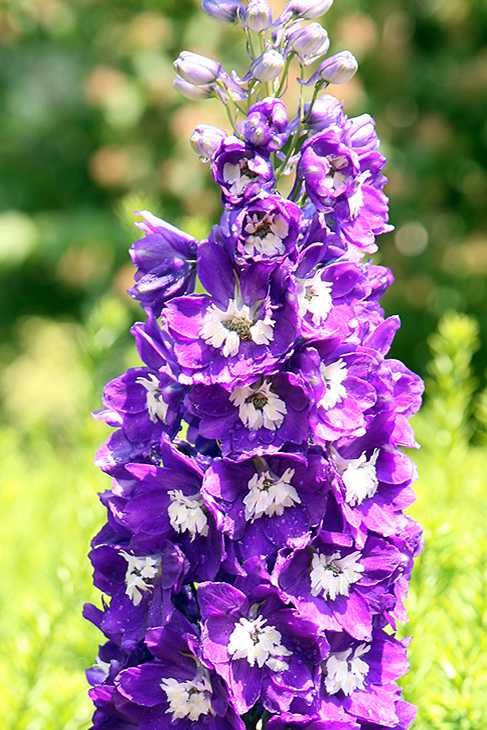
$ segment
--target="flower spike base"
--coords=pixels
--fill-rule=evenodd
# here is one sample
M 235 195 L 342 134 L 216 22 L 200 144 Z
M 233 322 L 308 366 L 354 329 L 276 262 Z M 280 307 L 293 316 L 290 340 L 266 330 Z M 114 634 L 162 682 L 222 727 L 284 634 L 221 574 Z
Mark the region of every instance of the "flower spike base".
M 395 638 L 396 625 L 405 619 L 404 602 L 414 559 L 421 546 L 421 529 L 403 512 L 413 501 L 414 466 L 400 448 L 416 446 L 408 419 L 421 405 L 422 381 L 388 353 L 399 324 L 398 317 L 385 318 L 379 301 L 393 278 L 388 270 L 369 261 L 379 235 L 390 230 L 382 157 L 373 120 L 367 115 L 349 119 L 337 99 L 325 92 L 328 84 L 345 82 L 356 72 L 356 60 L 346 51 L 328 57 L 329 35 L 314 19 L 329 9 L 332 0 L 293 0 L 275 20 L 264 0 L 203 0 L 203 10 L 221 21 L 240 24 L 251 56 L 246 74 L 228 73 L 219 62 L 185 51 L 176 62 L 176 86 L 189 98 L 217 97 L 227 110 L 231 131 L 201 124 L 190 139 L 202 161 L 208 163 L 222 197 L 222 219 L 201 242 L 145 211 L 137 215 L 142 237 L 130 250 L 136 271 L 132 293 L 146 315 L 132 330 L 142 366 L 130 369 L 106 385 L 100 417 L 114 430 L 96 458 L 99 466 L 111 479 L 111 488 L 100 496 L 108 519 L 93 541 L 90 554 L 95 584 L 105 595 L 101 608 L 88 604 L 84 613 L 106 637 L 88 677 L 95 709 L 92 727 L 99 730 L 247 730 L 407 730 L 415 710 L 402 699 L 397 680 L 407 671 L 406 642 Z M 299 68 L 300 102 L 292 114 L 282 98 L 293 68 Z

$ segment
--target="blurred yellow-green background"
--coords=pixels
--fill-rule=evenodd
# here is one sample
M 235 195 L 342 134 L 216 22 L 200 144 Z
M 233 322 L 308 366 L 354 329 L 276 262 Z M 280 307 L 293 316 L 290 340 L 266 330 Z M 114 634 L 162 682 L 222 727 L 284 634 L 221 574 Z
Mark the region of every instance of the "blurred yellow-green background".
M 127 329 L 139 315 L 124 293 L 132 278 L 126 249 L 134 237 L 132 211 L 145 207 L 202 237 L 218 213 L 218 199 L 204 168 L 189 149 L 188 136 L 197 122 L 225 123 L 216 104 L 185 102 L 172 88 L 172 60 L 183 47 L 238 63 L 242 53 L 234 30 L 203 16 L 195 0 L 7 0 L 0 7 L 0 436 L 1 470 L 0 511 L 0 705 L 3 727 L 9 730 L 72 730 L 89 727 L 89 709 L 82 670 L 95 657 L 98 635 L 80 616 L 82 602 L 93 598 L 86 555 L 89 539 L 104 519 L 95 494 L 107 485 L 91 464 L 105 429 L 89 419 L 104 381 L 135 360 Z M 427 378 L 427 401 L 415 424 L 420 439 L 418 501 L 412 511 L 426 528 L 426 549 L 417 566 L 409 604 L 412 671 L 404 683 L 407 698 L 420 706 L 417 729 L 484 730 L 487 726 L 487 641 L 483 629 L 487 616 L 487 396 L 484 391 L 487 362 L 487 3 L 483 0 L 338 0 L 325 19 L 335 50 L 351 49 L 361 61 L 361 73 L 348 85 L 334 89 L 350 113 L 374 113 L 388 158 L 394 232 L 382 241 L 380 260 L 393 268 L 397 281 L 385 302 L 388 311 L 401 314 L 403 325 L 393 353 Z

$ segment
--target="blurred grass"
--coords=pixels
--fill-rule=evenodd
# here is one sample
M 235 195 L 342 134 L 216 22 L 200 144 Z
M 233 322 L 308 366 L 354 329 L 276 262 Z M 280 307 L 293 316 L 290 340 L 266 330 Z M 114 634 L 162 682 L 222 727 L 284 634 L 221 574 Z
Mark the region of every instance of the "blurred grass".
M 105 362 L 120 370 L 134 357 L 131 346 L 119 345 L 130 314 L 117 299 L 109 298 L 89 315 L 85 329 L 36 319 L 25 324 L 24 352 L 3 372 L 2 383 L 11 425 L 0 428 L 3 488 L 0 496 L 2 573 L 0 583 L 0 705 L 5 730 L 74 730 L 88 727 L 90 711 L 82 669 L 93 661 L 100 636 L 80 618 L 82 602 L 93 598 L 87 554 L 89 540 L 104 517 L 95 494 L 108 483 L 92 466 L 93 455 L 105 434 L 105 428 L 87 418 L 88 405 L 95 405 L 102 380 L 113 373 L 106 371 Z M 419 467 L 418 500 L 411 512 L 425 527 L 426 547 L 416 566 L 409 603 L 410 622 L 402 633 L 412 635 L 411 671 L 404 682 L 407 698 L 420 706 L 416 730 L 483 730 L 487 725 L 487 642 L 483 627 L 487 618 L 487 539 L 485 534 L 487 454 L 483 446 L 487 426 L 479 409 L 477 421 L 472 418 L 474 399 L 471 359 L 477 345 L 477 327 L 471 319 L 458 315 L 448 315 L 431 341 L 429 401 L 415 424 L 423 448 L 415 456 Z M 26 336 L 35 328 L 37 339 Z M 34 382 L 27 378 L 27 363 Z

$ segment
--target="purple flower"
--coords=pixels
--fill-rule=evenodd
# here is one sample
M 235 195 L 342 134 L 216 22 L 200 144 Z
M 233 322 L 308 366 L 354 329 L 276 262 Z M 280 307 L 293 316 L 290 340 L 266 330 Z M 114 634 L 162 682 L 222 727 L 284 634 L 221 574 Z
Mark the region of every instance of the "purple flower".
M 180 614 L 175 614 L 170 624 L 163 628 L 154 628 L 147 633 L 146 643 L 153 657 L 148 661 L 122 670 L 115 679 L 111 701 L 125 720 L 135 723 L 135 727 L 157 730 L 185 730 L 194 726 L 207 730 L 244 730 L 244 724 L 236 714 L 231 704 L 228 692 L 220 678 L 202 657 L 199 638 L 194 626 Z
M 289 129 L 287 109 L 283 101 L 269 97 L 251 106 L 246 118 L 239 126 L 239 131 L 249 146 L 256 148 L 260 153 L 267 155 L 282 148 L 289 135 Z
M 275 271 L 263 265 L 256 265 L 242 272 L 238 278 L 232 269 L 230 256 L 217 244 L 211 242 L 200 247 L 199 266 L 200 277 L 210 294 L 174 298 L 168 305 L 162 318 L 174 342 L 174 353 L 181 371 L 180 381 L 187 383 L 230 383 L 236 380 L 250 380 L 254 375 L 277 371 L 279 361 L 291 348 L 295 340 L 298 317 L 293 281 L 284 268 Z
M 144 220 L 136 224 L 146 235 L 133 244 L 130 250 L 132 261 L 137 268 L 134 285 L 130 290 L 130 295 L 144 306 L 158 315 L 161 308 L 167 300 L 174 296 L 192 291 L 194 287 L 195 275 L 196 241 L 191 237 L 168 223 L 143 210 L 140 215 Z
M 358 549 L 349 533 L 322 531 L 314 538 L 308 536 L 295 543 L 299 546 L 292 550 L 283 550 L 275 566 L 275 578 L 280 589 L 284 600 L 291 601 L 300 613 L 318 623 L 322 629 L 336 632 L 343 631 L 360 640 L 370 640 L 374 615 L 394 605 L 394 595 L 391 589 L 396 574 L 403 564 L 401 553 L 395 546 L 383 539 L 369 536 L 364 546 Z
M 342 634 L 330 635 L 330 654 L 321 665 L 321 701 L 319 707 L 319 715 L 325 719 L 335 719 L 338 714 L 360 723 L 360 727 L 373 728 L 408 728 L 408 724 L 401 724 L 400 714 L 405 718 L 405 708 L 401 706 L 399 689 L 395 683 L 407 670 L 406 643 L 399 641 L 378 629 L 374 631 L 372 642 L 360 642 Z
M 308 436 L 308 416 L 310 403 L 303 380 L 297 375 L 287 372 L 282 372 L 277 375 L 267 378 L 261 378 L 247 385 L 237 385 L 230 391 L 218 385 L 204 386 L 196 386 L 192 389 L 189 406 L 192 411 L 199 419 L 199 431 L 205 438 L 220 440 L 222 450 L 225 455 L 236 454 L 243 452 L 262 453 L 266 450 L 276 450 L 288 443 L 302 445 Z
M 241 563 L 253 556 L 260 555 L 272 556 L 282 547 L 297 538 L 307 534 L 312 528 L 320 523 L 326 508 L 326 490 L 322 456 L 311 453 L 307 460 L 301 455 L 280 453 L 242 461 L 233 461 L 229 459 L 215 460 L 205 474 L 203 489 L 213 497 L 225 514 L 226 526 L 232 540 Z
M 237 711 L 243 714 L 260 700 L 270 712 L 287 711 L 293 700 L 299 697 L 301 701 L 311 704 L 314 694 L 314 665 L 326 654 L 328 643 L 319 635 L 317 626 L 311 621 L 301 618 L 278 599 L 272 591 L 247 595 L 226 583 L 204 583 L 198 587 L 198 596 L 204 627 L 202 637 L 204 655 L 232 690 Z
M 174 609 L 171 598 L 181 590 L 185 574 L 189 566 L 181 550 L 168 541 L 163 541 L 157 552 L 149 555 L 135 553 L 129 545 L 103 542 L 95 543 L 89 557 L 94 569 L 94 585 L 111 597 L 110 604 L 101 612 L 91 610 L 97 624 L 104 634 L 127 651 L 133 650 L 144 637 L 148 627 L 165 624 L 171 616 Z
M 133 442 L 144 442 L 155 440 L 165 432 L 175 437 L 179 429 L 181 414 L 181 394 L 182 388 L 174 378 L 167 372 L 149 370 L 148 368 L 133 368 L 109 382 L 105 387 L 103 398 L 105 410 L 97 415 L 113 426 L 120 426 L 129 440 Z
M 138 553 L 145 555 L 156 554 L 167 539 L 178 545 L 189 562 L 189 579 L 212 579 L 216 574 L 221 562 L 223 553 L 222 516 L 212 499 L 201 492 L 203 471 L 196 461 L 164 443 L 160 451 L 164 467 L 158 467 L 151 464 L 128 464 L 125 471 L 132 477 L 120 483 L 117 489 L 104 496 L 104 500 L 115 522 L 129 533 L 132 547 Z
M 254 199 L 243 207 L 225 212 L 219 225 L 212 235 L 215 240 L 221 239 L 238 265 L 244 267 L 256 262 L 270 262 L 279 263 L 288 258 L 292 260 L 296 257 L 297 242 L 300 233 L 301 211 L 297 205 L 277 195 L 268 195 Z
M 274 183 L 274 176 L 272 166 L 269 161 L 234 136 L 230 136 L 223 140 L 212 161 L 212 170 L 214 178 L 221 189 L 224 201 L 230 205 L 237 205 L 245 200 L 249 200 L 264 190 L 270 190 Z

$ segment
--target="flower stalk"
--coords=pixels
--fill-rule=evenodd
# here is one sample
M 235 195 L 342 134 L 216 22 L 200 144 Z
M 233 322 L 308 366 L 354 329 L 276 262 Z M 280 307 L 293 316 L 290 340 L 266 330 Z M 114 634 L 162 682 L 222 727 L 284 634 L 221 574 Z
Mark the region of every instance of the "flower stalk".
M 88 671 L 94 730 L 170 730 L 408 730 L 415 711 L 402 697 L 397 682 L 407 669 L 406 642 L 395 637 L 396 625 L 405 619 L 404 604 L 413 563 L 421 547 L 421 529 L 403 512 L 413 499 L 414 465 L 402 449 L 417 445 L 407 420 L 421 406 L 422 380 L 389 354 L 399 318 L 385 316 L 379 301 L 393 280 L 389 270 L 370 261 L 381 235 L 390 230 L 382 155 L 371 116 L 349 117 L 336 97 L 324 93 L 330 83 L 347 82 L 356 71 L 356 61 L 348 51 L 328 56 L 329 38 L 314 20 L 329 9 L 333 0 L 291 0 L 279 18 L 273 20 L 266 0 L 203 0 L 203 10 L 219 21 L 240 24 L 250 61 L 245 73 L 227 72 L 219 62 L 184 51 L 176 62 L 176 86 L 189 98 L 219 97 L 227 113 L 230 130 L 199 124 L 190 139 L 199 160 L 208 165 L 222 200 L 221 219 L 202 242 L 146 211 L 138 214 L 142 236 L 129 251 L 136 270 L 131 295 L 141 306 L 145 318 L 131 328 L 141 363 L 107 383 L 98 417 L 115 429 L 97 455 L 97 465 L 111 478 L 111 487 L 100 496 L 109 517 L 90 547 L 95 584 L 105 596 L 101 607 L 86 605 L 85 614 L 105 635 L 96 664 Z M 299 62 L 299 103 L 293 112 L 284 101 L 293 59 Z M 284 173 L 291 178 L 289 195 L 280 194 L 278 184 Z

